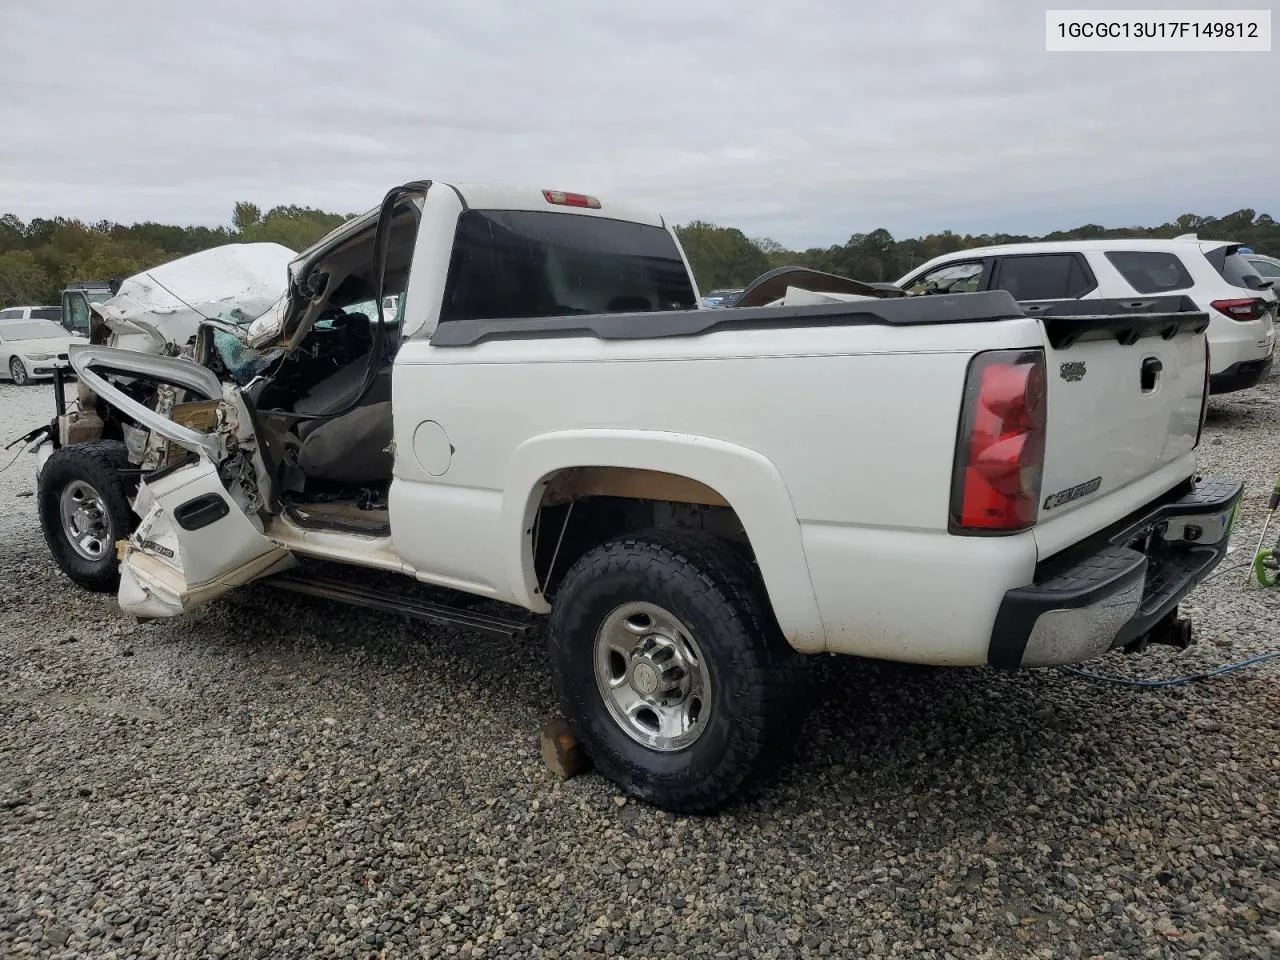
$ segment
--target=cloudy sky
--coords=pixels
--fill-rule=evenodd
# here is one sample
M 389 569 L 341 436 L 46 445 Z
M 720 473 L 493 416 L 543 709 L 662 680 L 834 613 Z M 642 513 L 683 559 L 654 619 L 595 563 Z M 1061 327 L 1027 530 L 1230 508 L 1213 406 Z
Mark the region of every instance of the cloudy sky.
M 414 178 L 510 181 L 624 198 L 656 208 L 677 222 L 706 218 L 795 246 L 826 245 L 881 225 L 900 238 L 935 230 L 1037 232 L 1089 222 L 1116 225 L 1163 222 L 1185 212 L 1219 215 L 1246 206 L 1280 216 L 1280 54 L 1045 53 L 1045 6 L 1106 7 L 1017 0 L 787 0 L 787 4 L 742 0 L 277 0 L 64 0 L 58 3 L 0 0 L 0 213 L 226 224 L 234 202 L 297 203 L 346 212 L 374 207 L 387 186 Z

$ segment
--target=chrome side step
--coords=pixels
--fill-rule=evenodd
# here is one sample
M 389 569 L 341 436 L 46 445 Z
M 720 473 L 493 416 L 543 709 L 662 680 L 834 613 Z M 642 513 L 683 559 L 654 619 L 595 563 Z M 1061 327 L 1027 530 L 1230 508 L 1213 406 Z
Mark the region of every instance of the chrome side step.
M 364 608 L 402 615 L 425 622 L 462 627 L 512 637 L 523 636 L 531 630 L 532 624 L 476 612 L 461 608 L 431 602 L 408 595 L 358 584 L 348 583 L 291 570 L 262 579 L 259 583 L 296 593 L 333 600 Z

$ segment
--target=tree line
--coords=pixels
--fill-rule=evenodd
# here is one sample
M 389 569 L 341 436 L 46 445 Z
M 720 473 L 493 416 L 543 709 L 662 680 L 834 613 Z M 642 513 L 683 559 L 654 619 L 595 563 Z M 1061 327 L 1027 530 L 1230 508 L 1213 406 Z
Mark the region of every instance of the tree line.
M 69 218 L 36 218 L 26 222 L 11 214 L 0 217 L 0 306 L 59 303 L 61 290 L 71 281 L 124 279 L 145 269 L 208 248 L 228 243 L 273 241 L 300 251 L 351 217 L 294 205 L 278 206 L 263 212 L 257 205 L 243 201 L 234 205 L 230 227 L 181 226 L 149 222 L 126 225 L 105 221 L 89 223 Z M 917 265 L 945 253 L 989 244 L 1050 240 L 1132 237 L 1169 238 L 1185 233 L 1243 243 L 1257 252 L 1280 257 L 1280 224 L 1270 216 L 1244 208 L 1219 218 L 1185 214 L 1161 226 L 1112 228 L 1091 224 L 1038 236 L 1006 234 L 958 234 L 949 230 L 917 238 L 897 240 L 884 228 L 854 234 L 843 244 L 794 251 L 769 238 L 751 238 L 738 229 L 698 220 L 675 228 L 702 290 L 741 287 L 768 270 L 785 265 L 803 266 L 864 280 L 892 282 Z
M 33 219 L 26 223 L 11 213 L 0 218 L 0 308 L 13 305 L 50 305 L 60 303 L 61 292 L 70 281 L 97 280 L 121 280 L 155 266 L 195 252 L 233 242 L 277 242 L 299 252 L 355 214 L 342 215 L 294 205 L 273 207 L 264 214 L 256 204 L 244 202 L 235 204 L 230 227 L 181 226 L 149 222 L 126 225 L 105 221 L 87 223 L 73 218 Z

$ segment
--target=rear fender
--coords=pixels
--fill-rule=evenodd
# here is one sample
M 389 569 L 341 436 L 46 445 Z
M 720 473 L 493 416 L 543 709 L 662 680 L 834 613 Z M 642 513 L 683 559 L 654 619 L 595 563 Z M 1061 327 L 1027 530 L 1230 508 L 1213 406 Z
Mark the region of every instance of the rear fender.
M 534 611 L 547 611 L 533 565 L 530 532 L 548 479 L 563 469 L 587 466 L 616 467 L 665 472 L 697 481 L 718 493 L 738 515 L 755 554 L 776 619 L 791 646 L 805 653 L 822 652 L 826 639 L 807 564 L 796 510 L 777 466 L 758 452 L 718 439 L 660 431 L 604 430 L 565 431 L 532 438 L 516 449 L 504 488 L 502 528 L 509 583 L 516 601 Z

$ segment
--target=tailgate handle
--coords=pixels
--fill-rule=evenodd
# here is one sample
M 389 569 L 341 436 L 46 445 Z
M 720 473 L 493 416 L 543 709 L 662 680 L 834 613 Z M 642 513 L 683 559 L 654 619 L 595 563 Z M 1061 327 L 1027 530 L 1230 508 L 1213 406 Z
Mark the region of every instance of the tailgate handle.
M 1142 392 L 1146 393 L 1151 392 L 1155 388 L 1159 375 L 1163 368 L 1163 362 L 1158 357 L 1149 357 L 1144 359 L 1141 365 L 1140 379 Z

